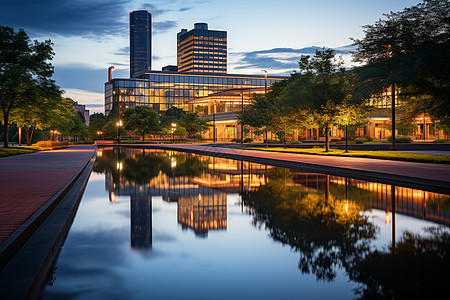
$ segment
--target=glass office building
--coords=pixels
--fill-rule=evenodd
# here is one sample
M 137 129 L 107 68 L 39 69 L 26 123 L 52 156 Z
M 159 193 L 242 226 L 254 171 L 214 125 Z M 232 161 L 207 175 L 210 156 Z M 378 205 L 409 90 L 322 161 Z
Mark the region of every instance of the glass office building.
M 265 83 L 264 75 L 219 74 L 183 73 L 175 72 L 152 71 L 143 73 L 138 78 L 128 79 L 113 79 L 105 84 L 105 113 L 109 114 L 115 105 L 118 107 L 120 113 L 122 113 L 128 108 L 143 105 L 147 105 L 157 112 L 160 113 L 168 109 L 173 106 L 180 108 L 186 111 L 193 110 L 193 104 L 188 104 L 189 101 L 204 97 L 208 95 L 226 90 L 240 88 L 251 88 L 264 87 Z M 286 77 L 276 76 L 268 76 L 266 85 L 270 86 L 276 81 L 286 79 Z
M 227 31 L 209 30 L 207 23 L 195 23 L 193 30 L 182 29 L 177 35 L 177 59 L 178 71 L 183 72 L 221 73 L 227 73 Z
M 152 70 L 151 69 L 151 14 L 146 10 L 130 11 L 130 78 L 136 78 L 138 73 Z

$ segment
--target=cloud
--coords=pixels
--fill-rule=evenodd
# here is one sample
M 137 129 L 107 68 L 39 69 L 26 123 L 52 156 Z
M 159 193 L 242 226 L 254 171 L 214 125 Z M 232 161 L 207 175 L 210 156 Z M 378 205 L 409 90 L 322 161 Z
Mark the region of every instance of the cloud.
M 146 10 L 150 12 L 153 18 L 159 15 L 171 11 L 167 9 L 163 9 L 159 8 L 152 4 L 148 3 L 144 3 L 141 6 L 141 8 L 142 10 Z
M 301 55 L 314 55 L 316 51 L 324 48 L 322 47 L 312 46 L 299 49 L 291 48 L 277 48 L 247 52 L 230 52 L 230 65 L 232 69 L 237 70 L 251 69 L 255 70 L 270 69 L 272 73 L 281 74 L 288 74 L 295 69 L 298 69 L 298 61 Z M 335 49 L 335 53 L 339 56 L 343 56 L 346 64 L 350 61 L 345 58 L 350 56 L 350 51 L 354 48 L 350 46 L 339 47 Z
M 129 50 L 130 52 L 130 47 L 128 46 L 124 47 L 121 47 L 123 48 L 117 49 L 117 51 L 113 54 L 118 55 L 128 55 L 130 54 Z
M 169 21 L 153 22 L 152 23 L 153 30 L 155 30 L 154 34 L 167 31 L 173 28 L 177 27 L 177 22 L 168 20 Z
M 83 0 L 23 0 L 19 1 L 15 0 L 3 0 L 0 12 L 0 18 L 2 21 L 2 25 L 24 28 L 32 34 L 36 36 L 53 34 L 64 36 L 83 36 L 87 38 L 99 38 L 108 35 L 127 34 L 127 20 L 124 16 L 130 0 L 99 0 L 95 1 Z

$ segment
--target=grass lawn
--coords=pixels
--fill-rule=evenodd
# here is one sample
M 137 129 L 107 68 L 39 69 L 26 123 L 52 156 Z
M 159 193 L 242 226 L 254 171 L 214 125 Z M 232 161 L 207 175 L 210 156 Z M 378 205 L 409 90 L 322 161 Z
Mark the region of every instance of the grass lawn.
M 4 157 L 9 156 L 22 154 L 31 153 L 42 150 L 45 150 L 39 147 L 27 146 L 12 146 L 7 148 L 0 147 L 0 157 Z
M 420 162 L 429 163 L 450 164 L 450 155 L 405 152 L 393 151 L 350 151 L 344 154 L 344 150 L 332 149 L 326 153 L 324 148 L 297 149 L 276 147 L 272 148 L 250 147 L 239 148 L 241 149 L 254 150 L 278 152 L 283 152 L 304 154 L 321 155 L 341 156 L 352 157 L 374 158 L 379 159 L 394 160 L 403 161 Z

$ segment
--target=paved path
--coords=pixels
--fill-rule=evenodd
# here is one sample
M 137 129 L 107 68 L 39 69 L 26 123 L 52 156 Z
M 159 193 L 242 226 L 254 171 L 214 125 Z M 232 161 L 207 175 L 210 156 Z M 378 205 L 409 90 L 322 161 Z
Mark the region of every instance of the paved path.
M 75 146 L 73 147 L 59 150 L 43 152 L 0 158 L 0 243 L 6 239 L 11 234 L 50 199 L 72 179 L 86 164 L 95 153 L 96 147 L 92 146 Z
M 403 183 L 411 187 L 423 188 L 427 189 L 427 187 L 439 189 L 441 192 L 450 193 L 450 165 L 399 161 L 375 159 L 331 156 L 325 156 L 261 151 L 214 147 L 203 145 L 161 145 L 160 148 L 173 149 L 177 149 L 181 151 L 191 151 L 199 153 L 221 155 L 231 158 L 239 158 L 256 162 L 269 163 L 281 162 L 283 167 L 302 168 L 324 172 L 338 173 L 345 176 L 352 174 L 362 178 L 371 179 L 379 179 L 380 182 L 390 183 L 390 181 L 395 181 L 398 183 Z

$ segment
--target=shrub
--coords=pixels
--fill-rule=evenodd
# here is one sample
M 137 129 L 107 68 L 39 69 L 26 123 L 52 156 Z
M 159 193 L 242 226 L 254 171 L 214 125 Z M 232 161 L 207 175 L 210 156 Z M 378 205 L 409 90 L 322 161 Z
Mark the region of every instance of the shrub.
M 239 143 L 241 142 L 241 139 L 239 138 L 234 138 L 230 141 L 232 142 Z
M 395 142 L 398 143 L 411 143 L 412 141 L 411 137 L 407 136 L 398 135 L 397 137 L 396 135 Z M 391 142 L 392 136 L 390 136 L 386 139 L 390 142 Z
M 373 138 L 369 136 L 364 136 L 364 138 L 368 141 L 373 141 Z
M 292 141 L 288 144 L 304 144 L 300 141 Z
M 437 139 L 432 142 L 434 143 L 449 143 L 450 141 L 445 139 Z
M 242 141 L 245 143 L 252 143 L 253 141 L 253 139 L 251 138 L 246 138 Z
M 354 142 L 357 144 L 362 144 L 368 141 L 365 137 L 358 137 L 354 139 Z
M 69 145 L 69 142 L 67 141 L 40 141 L 34 144 L 33 145 L 33 146 L 43 148 L 52 148 L 65 146 Z

